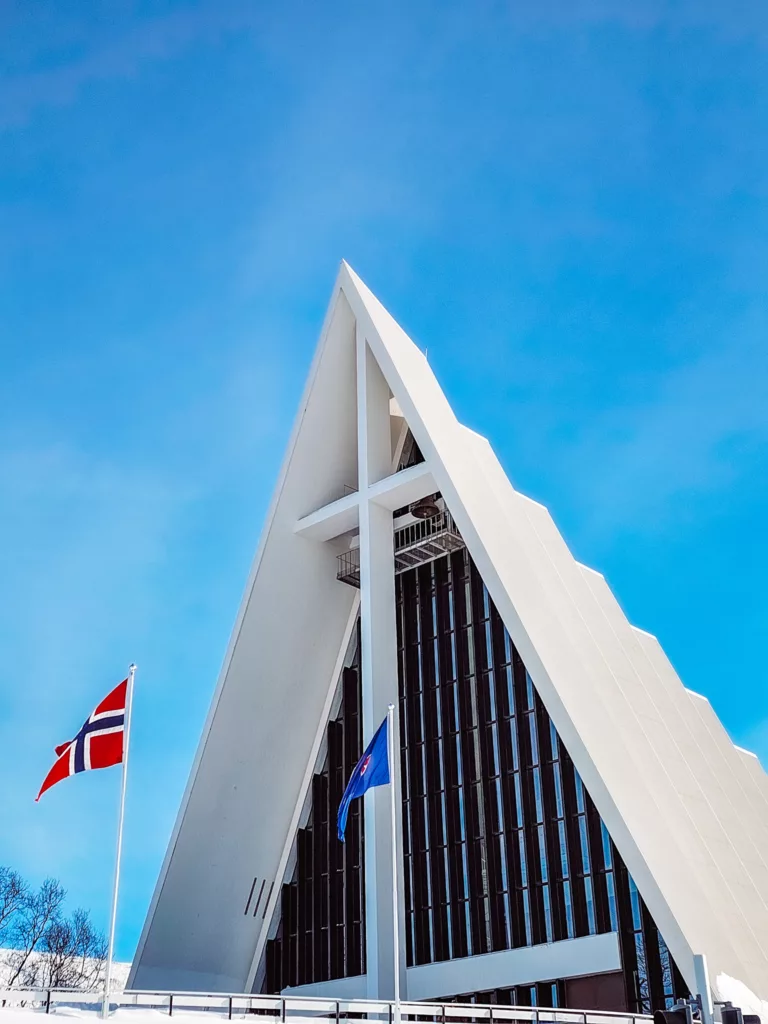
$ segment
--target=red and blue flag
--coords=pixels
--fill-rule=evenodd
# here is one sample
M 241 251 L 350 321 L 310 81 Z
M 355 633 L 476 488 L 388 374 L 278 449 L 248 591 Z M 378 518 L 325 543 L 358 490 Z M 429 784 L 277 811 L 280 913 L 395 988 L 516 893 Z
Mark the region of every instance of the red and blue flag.
M 55 748 L 57 759 L 44 781 L 36 800 L 47 790 L 65 778 L 84 771 L 109 767 L 122 762 L 123 758 L 126 704 L 128 680 L 126 679 L 113 689 L 96 708 L 72 740 Z

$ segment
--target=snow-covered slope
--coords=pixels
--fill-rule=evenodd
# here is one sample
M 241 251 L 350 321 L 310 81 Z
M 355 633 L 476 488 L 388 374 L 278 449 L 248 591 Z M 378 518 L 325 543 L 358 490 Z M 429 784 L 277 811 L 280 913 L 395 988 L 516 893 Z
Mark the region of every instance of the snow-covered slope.
M 113 964 L 113 975 L 111 987 L 111 991 L 121 993 L 125 987 L 130 969 L 130 963 L 117 963 Z M 10 969 L 7 964 L 8 956 L 14 951 L 0 948 L 0 991 L 6 988 L 10 975 Z M 41 959 L 41 954 L 33 954 L 30 958 L 30 967 L 39 964 Z

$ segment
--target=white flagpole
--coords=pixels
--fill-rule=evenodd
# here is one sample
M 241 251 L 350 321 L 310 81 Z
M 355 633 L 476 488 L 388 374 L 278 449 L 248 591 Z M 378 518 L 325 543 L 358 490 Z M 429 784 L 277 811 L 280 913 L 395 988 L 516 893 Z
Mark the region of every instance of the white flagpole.
M 388 747 L 390 775 L 390 802 L 391 816 L 392 862 L 393 916 L 394 972 L 394 1003 L 393 1024 L 400 1024 L 401 1019 L 400 1000 L 400 959 L 398 877 L 397 815 L 395 755 L 397 748 L 395 734 L 395 706 L 391 702 L 388 706 Z
M 108 952 L 106 965 L 102 1011 L 102 1016 L 105 1020 L 109 1016 L 111 978 L 112 972 L 121 862 L 123 828 L 129 748 L 134 679 L 136 668 L 136 664 L 130 664 L 127 682 L 123 743 L 123 755 L 115 867 L 108 944 Z

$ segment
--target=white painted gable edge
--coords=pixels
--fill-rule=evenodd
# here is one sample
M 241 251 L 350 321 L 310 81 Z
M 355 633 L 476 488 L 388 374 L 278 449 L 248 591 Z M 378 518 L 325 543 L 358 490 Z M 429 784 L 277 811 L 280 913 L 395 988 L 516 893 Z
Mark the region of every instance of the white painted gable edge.
M 667 849 L 651 863 L 624 818 L 638 815 L 624 814 L 563 704 L 558 689 L 523 624 L 495 567 L 504 559 L 491 557 L 490 551 L 504 541 L 504 516 L 473 515 L 470 510 L 480 493 L 488 511 L 493 488 L 476 473 L 466 472 L 461 486 L 456 481 L 463 474 L 449 471 L 448 462 L 461 469 L 475 469 L 478 450 L 484 446 L 491 473 L 499 473 L 504 486 L 511 488 L 486 440 L 459 425 L 423 355 L 354 273 L 345 265 L 342 269 L 349 280 L 342 283 L 359 324 L 364 325 L 367 341 L 448 503 L 504 621 L 533 676 L 548 709 L 588 789 L 620 850 L 675 958 L 692 987 L 695 983 L 694 955 L 709 948 L 724 954 L 732 969 L 757 981 L 751 967 L 729 944 L 721 929 L 723 922 L 713 906 L 707 909 L 710 893 L 704 884 L 692 888 L 690 867 L 686 865 L 687 850 L 677 842 L 673 830 L 663 839 Z M 664 891 L 658 880 L 671 865 L 675 870 Z M 685 930 L 679 925 L 683 908 L 688 912 L 689 925 Z M 477 440 L 469 453 L 465 441 L 470 434 Z M 669 846 L 677 846 L 680 861 L 670 854 Z M 734 926 L 750 928 L 749 921 L 736 921 Z M 697 920 L 696 928 L 690 928 L 691 911 Z M 658 820 L 647 823 L 658 832 Z M 713 961 L 722 959 L 716 951 Z
M 137 952 L 138 963 L 162 888 L 219 699 L 233 649 L 236 642 L 291 459 L 339 295 L 343 291 L 359 324 L 364 326 L 368 342 L 425 456 L 434 467 L 435 477 L 447 500 L 506 624 L 540 688 L 545 672 L 512 607 L 505 587 L 493 570 L 493 563 L 437 449 L 452 445 L 461 450 L 471 432 L 458 424 L 422 353 L 418 350 L 348 267 L 343 264 L 335 287 L 300 408 L 231 639 L 182 804 Z M 608 792 L 596 797 L 602 780 L 586 749 L 580 756 L 574 755 L 575 762 L 624 856 L 685 975 L 690 975 L 684 959 L 694 951 L 682 934 L 675 939 L 676 923 L 673 911 L 661 893 L 653 899 L 654 875 L 640 855 L 632 857 L 633 840 Z M 555 711 L 557 693 L 542 695 L 569 750 L 574 753 L 574 739 L 569 739 L 563 716 Z M 468 458 L 476 459 L 478 446 L 485 447 L 495 463 L 495 459 L 486 441 L 475 434 L 476 442 Z M 418 408 L 429 406 L 429 429 L 423 421 Z M 257 944 L 257 961 L 266 934 L 263 928 Z M 307 770 L 311 774 L 314 764 L 310 754 Z M 409 376 L 408 388 L 400 375 Z M 437 448 L 432 443 L 433 436 L 439 438 Z M 323 721 L 317 727 L 322 733 Z M 292 835 L 285 840 L 290 845 Z
M 509 597 L 507 589 L 497 574 L 494 561 L 446 465 L 442 452 L 452 449 L 467 458 L 467 440 L 472 432 L 475 440 L 475 455 L 484 447 L 491 451 L 487 440 L 474 432 L 466 431 L 456 419 L 424 356 L 351 270 L 345 266 L 350 288 L 345 290 L 359 324 L 363 325 L 367 341 L 405 417 L 461 531 L 468 548 L 511 636 L 532 676 L 549 712 L 591 795 L 619 846 L 625 850 L 633 840 L 624 827 L 619 811 L 561 704 L 557 691 Z M 673 948 L 683 960 L 692 961 L 692 952 L 670 914 L 663 898 L 653 903 L 663 903 L 662 919 L 667 918 L 665 935 L 677 933 Z M 649 885 L 643 885 L 644 896 L 654 882 L 644 862 L 630 856 L 628 860 L 638 861 L 629 868 L 634 876 L 648 876 Z M 496 508 L 495 536 L 504 537 L 508 531 L 506 520 Z M 488 494 L 488 483 L 482 479 L 474 494 Z M 432 423 L 425 422 L 420 410 L 428 404 Z M 405 374 L 417 377 L 417 383 L 402 380 Z M 489 509 L 499 503 L 490 501 Z
M 263 557 L 269 541 L 272 528 L 305 417 L 313 392 L 339 302 L 345 300 L 341 285 L 343 273 L 340 269 L 331 295 L 281 466 L 268 508 L 257 546 L 216 682 L 213 694 L 165 854 L 138 942 L 127 984 L 128 989 L 134 987 L 137 973 L 142 964 L 142 958 L 162 895 L 201 766 L 233 657 L 253 594 Z M 273 915 L 279 892 L 277 884 L 265 916 L 265 928 L 259 931 L 258 942 Z M 350 621 L 354 622 L 359 602 L 359 595 L 355 600 Z M 307 758 L 307 770 L 310 774 L 314 761 L 312 751 Z M 293 814 L 300 813 L 302 802 L 300 798 Z M 340 651 L 345 650 L 345 638 L 340 637 Z M 317 733 L 322 734 L 325 725 L 320 722 Z M 335 687 L 335 679 L 331 684 L 331 694 Z M 312 750 L 319 745 L 317 739 Z

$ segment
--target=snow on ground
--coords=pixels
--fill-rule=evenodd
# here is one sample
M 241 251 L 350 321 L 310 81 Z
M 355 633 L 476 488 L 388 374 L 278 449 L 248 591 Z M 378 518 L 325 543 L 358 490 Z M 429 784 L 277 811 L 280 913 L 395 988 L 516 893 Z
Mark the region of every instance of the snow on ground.
M 123 1007 L 111 1012 L 109 1019 L 112 1024 L 168 1024 L 169 1018 L 168 1013 L 148 1007 Z M 74 1019 L 91 1024 L 96 1024 L 101 1019 L 100 1004 L 94 1004 L 93 1010 L 59 1005 L 51 1009 L 48 1019 Z M 31 1015 L 41 1015 L 41 1024 L 46 1016 L 44 1008 L 2 1007 L 0 1011 L 0 1024 L 31 1024 L 30 1019 Z M 175 1012 L 170 1020 L 174 1022 L 192 1022 L 200 1024 L 200 1017 L 204 1014 L 206 1020 L 227 1020 L 226 1013 L 214 1015 L 209 1011 L 195 1012 Z
M 111 992 L 116 993 L 122 993 L 127 983 L 131 963 L 114 962 L 112 966 L 112 975 Z M 14 951 L 0 948 L 0 991 L 6 988 L 10 970 L 6 961 L 9 954 Z M 41 959 L 41 955 L 36 953 L 30 957 L 30 967 Z M 100 984 L 103 988 L 103 980 Z
M 149 1007 L 122 1007 L 111 1012 L 109 1019 L 112 1024 L 168 1024 L 169 1013 Z M 94 1004 L 93 1010 L 59 1005 L 52 1008 L 47 1020 L 62 1020 L 62 1024 L 73 1019 L 84 1024 L 97 1024 L 101 1017 L 99 1004 Z M 0 1007 L 0 1024 L 31 1024 L 31 1015 L 40 1015 L 40 1024 L 44 1024 L 46 1017 L 44 1008 Z M 209 1010 L 193 1011 L 174 1011 L 171 1024 L 201 1024 L 201 1018 L 211 1024 L 217 1021 L 227 1022 L 226 1010 L 216 1013 Z M 318 1024 L 317 1017 L 310 1018 L 290 1015 L 290 1024 Z M 235 1011 L 233 1019 L 245 1019 L 245 1014 L 239 1014 Z M 264 1022 L 269 1022 L 270 1018 L 266 1017 Z M 279 1019 L 276 1013 L 275 1020 Z

